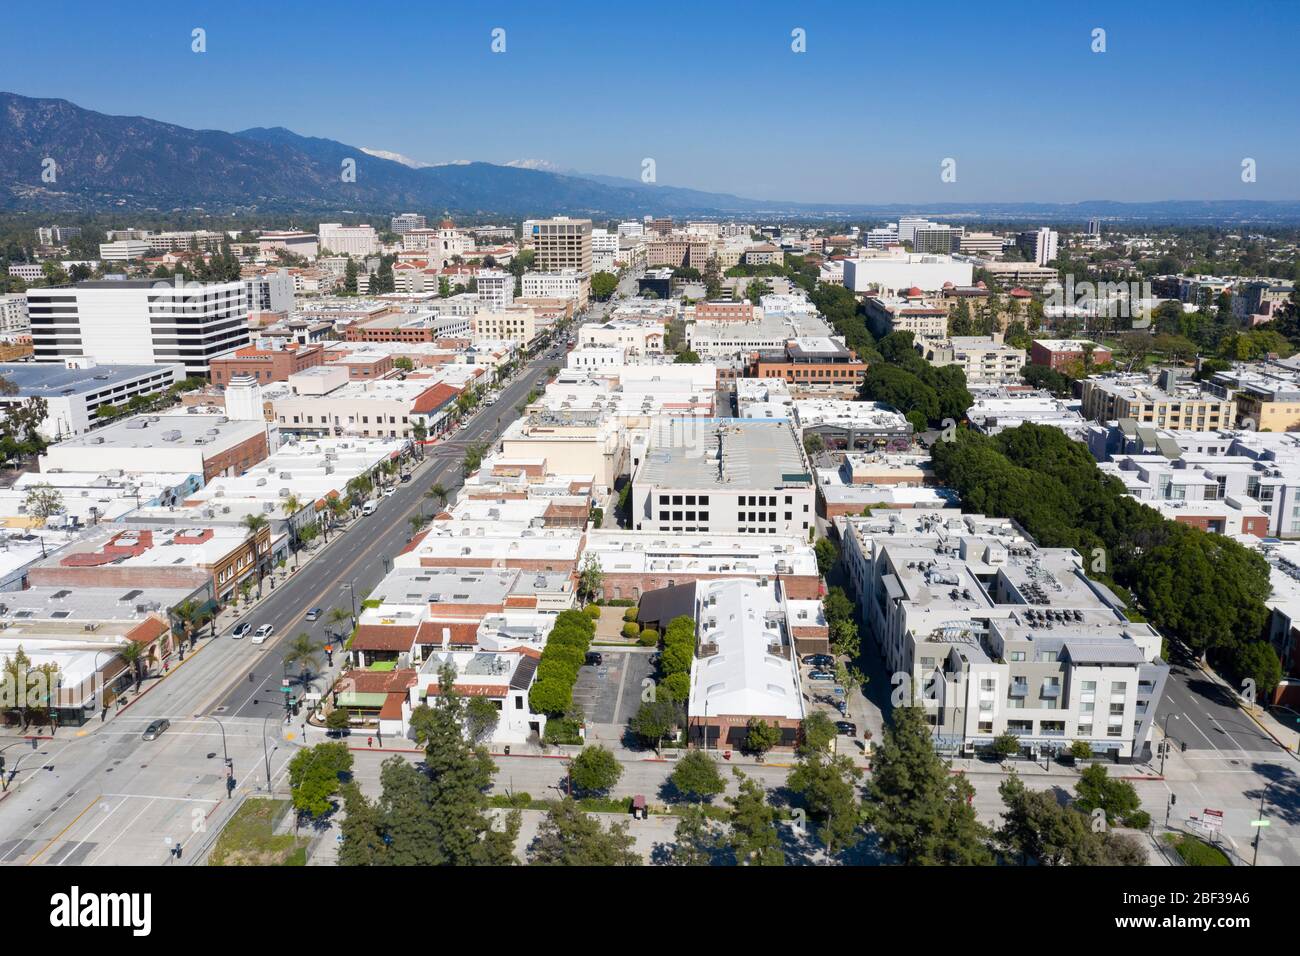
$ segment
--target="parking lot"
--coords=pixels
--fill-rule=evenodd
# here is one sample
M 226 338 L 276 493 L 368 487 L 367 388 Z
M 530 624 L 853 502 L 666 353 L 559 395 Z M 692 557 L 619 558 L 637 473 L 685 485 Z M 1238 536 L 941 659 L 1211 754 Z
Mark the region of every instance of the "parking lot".
M 574 702 L 581 707 L 586 716 L 589 739 L 596 737 L 608 740 L 620 740 L 628 721 L 640 706 L 645 681 L 652 681 L 654 669 L 651 663 L 651 653 L 644 650 L 623 650 L 600 648 L 604 662 L 598 666 L 582 666 L 573 692 Z

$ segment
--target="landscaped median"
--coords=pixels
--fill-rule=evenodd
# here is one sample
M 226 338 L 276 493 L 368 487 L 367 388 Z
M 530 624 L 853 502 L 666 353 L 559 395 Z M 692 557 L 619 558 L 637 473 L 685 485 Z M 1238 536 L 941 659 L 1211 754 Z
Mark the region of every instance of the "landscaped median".
M 307 837 L 295 835 L 291 833 L 277 835 L 274 828 L 292 812 L 292 801 L 261 798 L 248 798 L 224 827 L 208 859 L 208 866 L 301 866 L 306 864 L 306 849 L 310 841 Z

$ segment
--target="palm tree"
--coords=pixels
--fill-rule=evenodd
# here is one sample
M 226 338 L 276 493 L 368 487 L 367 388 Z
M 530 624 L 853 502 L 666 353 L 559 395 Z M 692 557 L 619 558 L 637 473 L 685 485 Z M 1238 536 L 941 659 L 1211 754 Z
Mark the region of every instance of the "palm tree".
M 420 532 L 424 526 L 426 519 L 424 514 L 412 515 L 408 520 L 412 530 L 413 535 Z
M 248 514 L 241 521 L 247 532 L 246 537 L 252 540 L 252 544 L 256 566 L 258 597 L 262 597 L 262 580 L 264 556 L 262 550 L 258 547 L 257 538 L 261 530 L 269 526 L 267 518 L 261 514 Z
M 131 640 L 119 648 L 119 656 L 128 664 L 135 688 L 138 692 L 141 681 L 140 663 L 144 656 L 144 645 Z
M 193 632 L 204 623 L 200 605 L 192 599 L 187 598 L 172 608 L 172 616 L 181 627 L 183 640 L 187 643 L 191 643 Z
M 438 482 L 426 491 L 424 497 L 434 500 L 438 503 L 439 510 L 445 507 L 449 498 L 449 493 L 442 483 Z
M 305 632 L 300 632 L 288 646 L 283 660 L 286 668 L 292 668 L 295 664 L 300 665 L 300 677 L 305 693 L 310 684 L 313 673 L 313 668 L 319 667 L 319 662 L 322 645 L 315 641 Z
M 281 504 L 281 510 L 288 520 L 292 548 L 294 553 L 295 561 L 295 570 L 299 565 L 298 560 L 299 543 L 296 529 L 293 522 L 294 517 L 303 507 L 300 499 L 295 494 L 290 494 Z
M 329 613 L 328 618 L 328 629 L 336 638 L 340 635 L 333 633 L 333 627 L 345 621 L 351 622 L 352 616 L 351 611 L 347 609 L 339 607 L 333 607 Z
M 423 443 L 427 437 L 428 431 L 427 426 L 422 419 L 417 419 L 412 425 L 412 435 L 415 441 L 419 456 L 424 458 Z

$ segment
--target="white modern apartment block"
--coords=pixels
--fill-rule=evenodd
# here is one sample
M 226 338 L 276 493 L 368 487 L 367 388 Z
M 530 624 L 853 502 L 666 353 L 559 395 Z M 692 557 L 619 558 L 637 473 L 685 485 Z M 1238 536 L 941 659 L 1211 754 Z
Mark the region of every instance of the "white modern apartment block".
M 806 537 L 815 519 L 815 485 L 789 420 L 695 419 L 658 418 L 652 423 L 646 455 L 633 475 L 632 520 L 637 530 L 734 534 L 774 534 Z
M 875 289 L 889 294 L 915 287 L 925 291 L 938 291 L 947 283 L 960 287 L 971 286 L 973 279 L 973 268 L 971 263 L 958 260 L 948 255 L 924 255 L 904 253 L 844 260 L 844 286 L 855 293 L 864 293 Z
M 515 277 L 506 271 L 493 269 L 480 269 L 476 276 L 477 293 L 481 301 L 493 311 L 501 311 L 514 302 L 514 287 Z
M 24 334 L 30 331 L 27 297 L 21 293 L 0 295 L 0 336 L 11 336 Z
M 355 226 L 347 226 L 337 223 L 321 223 L 318 228 L 319 244 L 321 250 L 326 250 L 339 255 L 349 255 L 355 257 L 364 257 L 378 253 L 380 249 L 378 235 L 372 226 L 366 224 Z
M 1012 521 L 945 510 L 893 510 L 864 517 L 838 517 L 845 567 L 859 597 L 864 619 L 887 667 L 926 711 L 939 748 L 967 754 L 990 745 L 1000 734 L 1015 734 L 1022 748 L 1038 754 L 1066 751 L 1075 740 L 1089 743 L 1094 753 L 1128 761 L 1144 759 L 1169 666 L 1159 657 L 1162 637 L 1148 624 L 1128 622 L 1118 598 L 1084 573 L 1083 559 L 1075 550 L 1038 548 Z
M 29 290 L 28 299 L 36 361 L 63 361 L 70 357 L 88 357 L 100 364 L 136 365 L 181 363 L 187 375 L 206 376 L 209 362 L 249 344 L 248 311 L 244 281 L 208 283 L 149 280 L 87 281 L 74 286 Z

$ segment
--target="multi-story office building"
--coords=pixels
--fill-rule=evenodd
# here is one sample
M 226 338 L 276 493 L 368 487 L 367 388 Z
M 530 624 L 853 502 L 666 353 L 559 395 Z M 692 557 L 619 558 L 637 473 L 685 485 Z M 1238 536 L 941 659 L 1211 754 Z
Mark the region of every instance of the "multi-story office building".
M 180 365 L 99 365 L 86 360 L 71 359 L 65 364 L 21 362 L 0 364 L 0 377 L 14 387 L 12 394 L 0 395 L 0 408 L 22 404 L 35 397 L 46 401 L 46 417 L 37 430 L 47 438 L 55 441 L 84 433 L 95 420 L 97 409 L 106 406 L 121 406 L 137 395 L 148 396 L 164 391 L 184 376 Z
M 1039 266 L 1045 266 L 1057 257 L 1059 236 L 1056 231 L 1044 227 L 1034 231 L 1024 232 L 1019 235 L 1019 243 L 1029 259 Z
M 399 235 L 404 235 L 412 229 L 427 229 L 427 221 L 425 215 L 408 212 L 391 217 L 390 225 L 391 231 Z
M 1092 341 L 1080 339 L 1041 339 L 1032 341 L 1029 357 L 1030 363 L 1047 367 L 1059 372 L 1064 372 L 1075 363 L 1083 363 L 1086 355 L 1093 366 L 1106 364 L 1112 361 L 1113 356 L 1110 350 Z
M 523 298 L 569 299 L 574 301 L 578 310 L 586 307 L 589 285 L 588 276 L 571 269 L 556 272 L 528 272 L 521 277 L 521 293 Z
M 886 671 L 905 676 L 905 691 L 926 710 L 937 745 L 946 751 L 972 753 L 1006 733 L 1017 737 L 1021 748 L 1037 755 L 1064 752 L 1076 741 L 1088 742 L 1096 753 L 1127 761 L 1144 759 L 1169 666 L 1160 658 L 1161 637 L 1149 624 L 1129 622 L 1118 599 L 1086 576 L 1081 556 L 1074 549 L 1037 547 L 1013 522 L 950 510 L 895 509 L 862 517 L 838 517 L 844 565 L 860 601 L 863 617 L 884 658 Z
M 355 257 L 362 257 L 376 254 L 380 248 L 377 234 L 373 227 L 367 224 L 355 226 L 347 226 L 337 223 L 321 223 L 318 230 L 320 248 L 339 255 L 349 255 Z
M 149 243 L 143 240 L 124 239 L 116 241 L 99 244 L 99 256 L 101 260 L 121 262 L 142 258 L 150 254 L 151 248 Z
M 472 335 L 475 341 L 487 340 L 494 341 L 510 341 L 516 343 L 522 348 L 528 347 L 538 333 L 536 312 L 531 308 L 512 306 L 498 311 L 481 310 L 474 313 L 472 321 Z
M 36 231 L 38 245 L 52 246 L 65 245 L 70 239 L 80 235 L 82 231 L 80 227 L 70 227 L 54 225 L 47 227 L 38 227 Z
M 37 361 L 62 361 L 69 357 L 84 356 L 103 364 L 183 364 L 187 376 L 206 376 L 210 362 L 249 344 L 248 311 L 244 281 L 207 283 L 148 280 L 88 281 L 68 287 L 29 290 L 28 296 L 34 353 Z
M 535 268 L 542 272 L 557 272 L 570 269 L 589 276 L 592 270 L 592 224 L 590 219 L 574 219 L 567 217 L 556 217 L 545 220 L 530 220 L 524 223 L 524 240 L 531 243 L 535 251 Z
M 767 350 L 759 353 L 753 364 L 753 376 L 759 378 L 780 378 L 793 385 L 806 386 L 818 385 L 858 387 L 865 375 L 867 367 L 840 339 L 829 336 L 801 337 L 789 340 L 778 350 Z
M 963 254 L 985 256 L 1000 256 L 1004 246 L 1004 238 L 997 234 L 986 232 L 964 232 L 960 238 L 959 251 Z
M 959 260 L 947 255 L 923 255 L 902 253 L 891 255 L 876 255 L 844 260 L 844 287 L 856 293 L 879 292 L 890 294 L 915 287 L 928 292 L 940 290 L 947 284 L 957 287 L 970 286 L 973 282 L 973 267 L 970 262 Z
M 815 519 L 815 485 L 789 421 L 722 419 L 709 420 L 661 418 L 652 423 L 646 454 L 633 476 L 632 519 L 637 529 L 730 534 L 769 534 L 806 536 Z
M 947 255 L 960 250 L 965 227 L 955 227 L 937 224 L 928 224 L 916 228 L 913 233 L 912 246 L 914 253 Z

